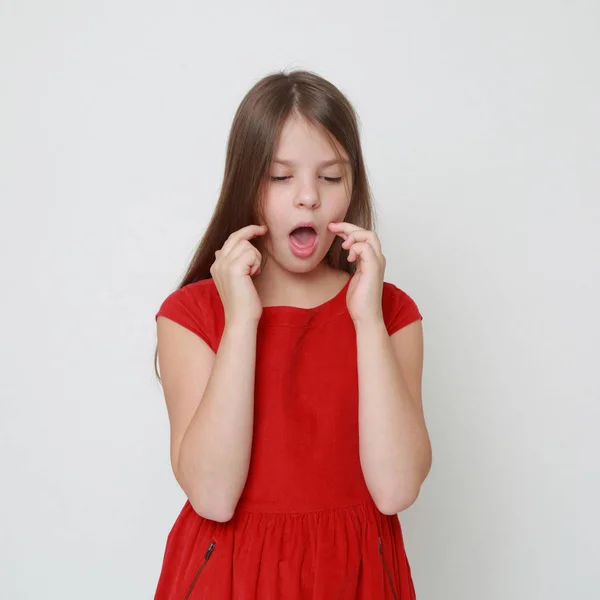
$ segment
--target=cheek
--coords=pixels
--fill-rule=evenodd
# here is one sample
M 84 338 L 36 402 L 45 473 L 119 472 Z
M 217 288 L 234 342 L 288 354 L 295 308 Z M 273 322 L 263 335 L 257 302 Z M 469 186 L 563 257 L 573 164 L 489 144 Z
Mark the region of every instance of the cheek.
M 329 216 L 331 221 L 336 222 L 342 221 L 346 214 L 348 210 L 350 204 L 350 200 L 347 196 L 345 192 L 342 191 L 334 197 L 330 198 L 329 207 Z
M 287 216 L 287 221 L 285 212 L 283 209 L 284 204 L 281 202 L 266 202 L 263 211 L 263 215 L 267 226 L 273 231 L 269 232 L 273 235 L 278 235 L 281 229 L 288 220 L 289 222 L 289 213 Z

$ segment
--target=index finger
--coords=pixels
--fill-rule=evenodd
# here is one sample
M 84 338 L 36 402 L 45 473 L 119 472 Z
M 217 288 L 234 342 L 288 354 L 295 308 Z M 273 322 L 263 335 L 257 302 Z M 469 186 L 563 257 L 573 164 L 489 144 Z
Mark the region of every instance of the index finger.
M 267 227 L 264 225 L 259 225 L 251 224 L 233 232 L 227 239 L 222 248 L 223 253 L 227 253 L 235 244 L 244 239 L 249 240 L 261 235 L 264 235 L 267 231 Z
M 345 222 L 339 222 L 337 223 L 333 222 L 329 224 L 330 230 L 334 231 L 338 235 L 344 239 L 351 233 L 356 231 L 360 231 L 363 229 L 351 223 Z

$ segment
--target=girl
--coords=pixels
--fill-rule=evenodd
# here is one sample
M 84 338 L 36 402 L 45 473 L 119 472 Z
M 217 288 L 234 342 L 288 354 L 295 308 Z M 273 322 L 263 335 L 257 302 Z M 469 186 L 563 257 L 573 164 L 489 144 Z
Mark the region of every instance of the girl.
M 372 230 L 372 209 L 355 112 L 343 94 L 331 83 L 309 71 L 269 74 L 252 87 L 237 110 L 229 136 L 223 185 L 214 215 L 179 288 L 165 299 L 157 315 L 157 354 L 170 423 L 172 469 L 188 498 L 168 537 L 155 600 L 338 600 L 414 599 L 415 593 L 397 513 L 412 505 L 431 466 L 431 448 L 422 410 L 421 383 L 423 354 L 422 317 L 410 296 L 384 279 L 385 260 L 378 237 Z

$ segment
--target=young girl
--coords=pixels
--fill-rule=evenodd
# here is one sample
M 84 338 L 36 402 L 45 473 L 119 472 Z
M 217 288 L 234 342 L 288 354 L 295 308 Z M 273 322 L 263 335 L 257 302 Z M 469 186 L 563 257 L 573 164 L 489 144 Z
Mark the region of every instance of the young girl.
M 269 74 L 252 87 L 237 110 L 228 141 L 224 179 L 215 213 L 179 288 L 165 299 L 157 315 L 157 355 L 170 422 L 172 469 L 188 498 L 168 537 L 155 600 L 340 600 L 415 599 L 415 593 L 397 513 L 412 505 L 431 466 L 431 448 L 422 410 L 421 381 L 423 358 L 422 318 L 413 300 L 397 286 L 384 281 L 385 260 L 378 237 L 372 230 L 372 210 L 355 111 L 337 87 L 312 72 Z

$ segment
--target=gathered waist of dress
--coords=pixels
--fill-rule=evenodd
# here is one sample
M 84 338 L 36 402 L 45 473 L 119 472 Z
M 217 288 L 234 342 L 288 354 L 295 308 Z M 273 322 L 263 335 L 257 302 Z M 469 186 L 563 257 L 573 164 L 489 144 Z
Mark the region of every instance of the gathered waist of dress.
M 259 513 L 273 515 L 307 515 L 316 513 L 344 511 L 362 507 L 369 509 L 377 509 L 370 495 L 366 497 L 347 499 L 346 501 L 328 502 L 300 502 L 296 500 L 295 502 L 282 501 L 281 500 L 270 502 L 266 500 L 261 500 L 242 497 L 238 503 L 236 512 Z

